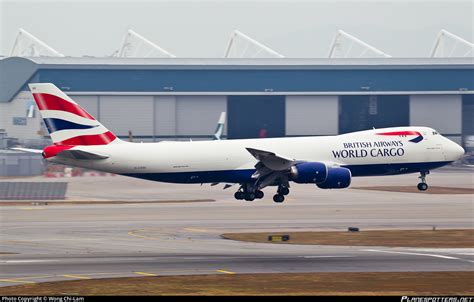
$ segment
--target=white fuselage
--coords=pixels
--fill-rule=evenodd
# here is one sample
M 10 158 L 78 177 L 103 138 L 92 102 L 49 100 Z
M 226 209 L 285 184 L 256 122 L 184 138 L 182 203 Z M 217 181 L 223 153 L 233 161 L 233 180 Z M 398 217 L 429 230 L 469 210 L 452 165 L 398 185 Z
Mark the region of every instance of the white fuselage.
M 399 127 L 363 131 L 334 136 L 254 139 L 209 141 L 138 143 L 130 143 L 121 141 L 99 146 L 79 146 L 72 148 L 108 156 L 102 160 L 78 160 L 53 157 L 48 159 L 54 162 L 153 180 L 179 183 L 234 182 L 244 181 L 252 171 L 257 161 L 245 148 L 251 148 L 269 151 L 286 158 L 310 162 L 322 162 L 329 166 L 343 166 L 351 169 L 353 176 L 379 175 L 409 173 L 436 168 L 458 159 L 465 152 L 462 148 L 450 140 L 438 134 L 435 130 L 425 127 Z M 394 133 L 407 130 L 421 133 L 422 141 L 412 142 L 413 136 L 397 135 L 377 135 L 383 132 Z M 249 171 L 244 175 L 235 176 L 235 171 Z

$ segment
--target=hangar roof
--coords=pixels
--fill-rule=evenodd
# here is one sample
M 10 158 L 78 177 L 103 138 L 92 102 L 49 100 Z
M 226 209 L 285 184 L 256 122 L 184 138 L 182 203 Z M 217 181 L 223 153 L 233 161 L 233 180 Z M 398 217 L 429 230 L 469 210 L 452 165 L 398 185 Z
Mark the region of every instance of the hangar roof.
M 60 58 L 44 57 L 29 58 L 11 57 L 0 60 L 0 102 L 9 102 L 20 90 L 26 90 L 27 82 L 51 82 L 68 92 L 76 94 L 197 94 L 380 94 L 395 93 L 402 94 L 422 92 L 427 93 L 474 93 L 474 58 L 375 58 L 311 59 L 273 58 L 258 59 L 210 58 L 124 58 L 64 57 Z
M 409 65 L 470 65 L 474 64 L 474 58 L 463 57 L 443 58 L 129 58 L 107 57 L 35 57 L 27 58 L 11 57 L 7 59 L 25 59 L 44 66 L 50 67 L 60 65 L 80 65 L 76 68 L 87 68 L 90 66 L 102 65 L 119 66 L 140 66 L 144 68 L 148 66 L 154 68 L 158 66 L 232 66 L 236 67 L 243 66 L 264 66 L 269 68 L 279 66 L 347 66 L 382 65 L 386 66 Z

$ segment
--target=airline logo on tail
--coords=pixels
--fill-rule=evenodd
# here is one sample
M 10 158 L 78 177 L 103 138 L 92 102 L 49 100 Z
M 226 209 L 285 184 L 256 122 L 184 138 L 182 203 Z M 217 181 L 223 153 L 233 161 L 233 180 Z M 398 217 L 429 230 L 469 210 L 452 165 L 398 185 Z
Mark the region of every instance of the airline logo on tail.
M 214 134 L 214 140 L 221 140 L 222 138 L 221 139 L 222 134 L 223 134 L 226 117 L 226 112 L 221 112 L 221 114 L 219 118 L 216 130 Z
M 114 141 L 118 138 L 75 102 L 54 85 L 49 84 L 29 84 L 30 89 L 53 141 L 55 145 L 105 145 Z
M 416 137 L 412 139 L 409 140 L 410 142 L 417 143 L 421 142 L 424 139 L 421 133 L 417 131 L 395 131 L 397 132 L 392 132 L 376 133 L 377 135 L 392 136 L 401 136 L 403 137 L 412 136 L 416 135 Z

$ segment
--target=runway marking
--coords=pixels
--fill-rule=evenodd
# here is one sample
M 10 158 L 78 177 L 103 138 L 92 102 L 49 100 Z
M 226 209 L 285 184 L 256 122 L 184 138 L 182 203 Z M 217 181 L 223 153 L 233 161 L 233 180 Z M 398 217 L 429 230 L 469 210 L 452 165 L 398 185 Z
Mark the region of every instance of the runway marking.
M 437 253 L 443 253 L 461 255 L 474 255 L 474 249 L 472 248 L 421 248 L 407 248 L 403 250 L 416 252 Z
M 218 272 L 226 274 L 231 274 L 232 275 L 237 273 L 229 271 L 223 270 L 215 270 Z
M 134 272 L 134 274 L 148 276 L 156 276 L 158 275 L 150 273 L 144 272 Z
M 36 263 L 47 262 L 51 262 L 60 261 L 58 260 L 2 260 L 1 262 L 0 260 L 0 264 L 6 264 L 13 263 L 11 264 L 19 263 L 17 264 L 24 263 Z
M 113 272 L 109 273 L 105 272 L 101 273 L 100 272 L 98 273 L 93 273 L 87 274 L 91 276 L 100 275 L 121 275 L 128 274 L 128 272 Z
M 33 284 L 37 282 L 23 280 L 13 279 L 0 279 L 0 282 L 13 283 L 18 283 Z
M 409 252 L 391 251 L 377 250 L 367 249 L 369 250 L 364 250 L 362 251 L 377 252 L 386 253 L 401 254 L 410 255 L 421 256 L 425 256 L 439 258 L 453 260 L 459 260 L 463 261 L 474 262 L 474 261 L 470 260 L 463 259 L 455 257 L 442 255 L 432 254 L 417 253 Z
M 135 230 L 128 232 L 128 235 L 144 239 L 151 240 L 158 240 L 161 238 L 151 237 L 137 234 L 135 233 L 146 231 L 144 230 Z
M 208 231 L 204 229 L 190 228 L 184 228 L 184 230 L 194 232 L 208 232 Z
M 24 208 L 20 208 L 18 209 L 25 210 L 44 210 L 44 208 L 40 208 L 26 207 L 22 207 Z
M 84 276 L 78 275 L 71 275 L 65 274 L 67 275 L 60 275 L 67 278 L 80 279 L 86 280 L 91 279 L 92 279 L 92 278 Z

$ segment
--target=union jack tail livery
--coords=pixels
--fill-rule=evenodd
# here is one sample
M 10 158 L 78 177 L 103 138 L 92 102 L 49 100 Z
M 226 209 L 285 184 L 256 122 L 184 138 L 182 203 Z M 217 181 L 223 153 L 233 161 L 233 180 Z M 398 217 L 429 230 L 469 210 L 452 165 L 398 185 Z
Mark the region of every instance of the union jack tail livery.
M 121 142 L 118 138 L 85 110 L 59 89 L 54 84 L 48 83 L 41 83 L 37 84 L 29 84 L 30 89 L 42 116 L 45 124 L 55 145 L 79 146 L 94 145 L 106 145 L 112 143 Z

